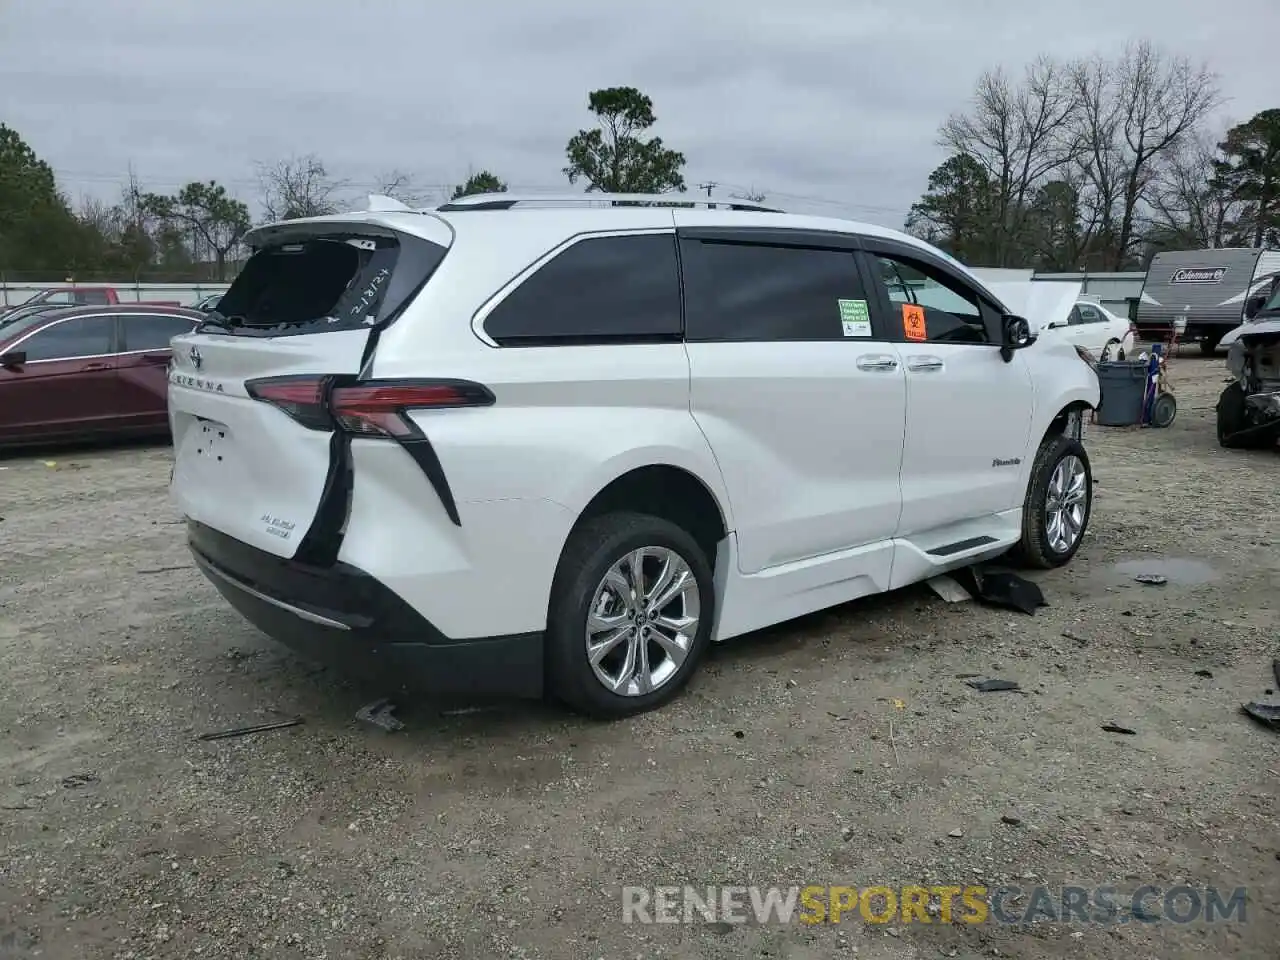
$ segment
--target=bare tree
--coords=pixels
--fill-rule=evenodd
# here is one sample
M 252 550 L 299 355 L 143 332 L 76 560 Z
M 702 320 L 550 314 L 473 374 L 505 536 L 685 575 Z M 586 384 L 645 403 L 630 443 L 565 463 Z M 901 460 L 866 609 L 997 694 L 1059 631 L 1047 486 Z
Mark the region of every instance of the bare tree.
M 430 202 L 431 192 L 423 189 L 416 184 L 414 176 L 399 169 L 393 169 L 377 177 L 379 194 L 391 197 L 411 207 L 422 207 Z
M 1042 56 L 1028 66 L 1022 79 L 1015 85 L 1000 68 L 983 74 L 978 80 L 970 112 L 950 116 L 940 131 L 940 144 L 951 153 L 970 156 L 982 167 L 994 189 L 992 209 L 996 266 L 1007 266 L 1019 257 L 1019 241 L 1026 222 L 1028 205 L 1038 187 L 1077 156 L 1079 147 L 1073 125 L 1077 108 L 1069 71 L 1055 60 Z
M 267 220 L 272 221 L 333 214 L 339 208 L 335 198 L 345 185 L 330 178 L 322 161 L 314 153 L 301 157 L 294 157 L 271 164 L 261 163 L 257 164 L 261 203 Z
M 1146 41 L 1128 45 L 1117 61 L 1096 58 L 1076 64 L 1071 71 L 1074 95 L 1078 105 L 1074 125 L 1081 150 L 1082 166 L 1089 185 L 1087 201 L 1106 247 L 1105 268 L 1123 269 L 1141 238 L 1139 227 L 1164 165 L 1197 130 L 1220 101 L 1216 77 L 1205 66 L 1193 64 L 1188 58 L 1168 55 Z
M 1241 205 L 1224 186 L 1214 181 L 1215 162 L 1219 156 L 1216 146 L 1216 138 L 1204 132 L 1197 132 L 1168 154 L 1150 191 L 1151 232 L 1162 237 L 1169 245 L 1210 248 L 1227 245 L 1241 212 Z

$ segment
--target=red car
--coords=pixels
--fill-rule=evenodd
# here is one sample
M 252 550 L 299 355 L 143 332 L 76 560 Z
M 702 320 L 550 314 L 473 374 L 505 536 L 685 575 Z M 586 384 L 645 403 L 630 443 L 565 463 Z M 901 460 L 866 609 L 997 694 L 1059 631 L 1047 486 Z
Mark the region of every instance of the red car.
M 133 304 L 116 306 L 87 306 L 36 312 L 11 319 L 0 315 L 0 446 L 79 440 L 110 436 L 162 434 L 168 430 L 167 381 L 171 338 L 191 331 L 206 315 L 183 308 Z

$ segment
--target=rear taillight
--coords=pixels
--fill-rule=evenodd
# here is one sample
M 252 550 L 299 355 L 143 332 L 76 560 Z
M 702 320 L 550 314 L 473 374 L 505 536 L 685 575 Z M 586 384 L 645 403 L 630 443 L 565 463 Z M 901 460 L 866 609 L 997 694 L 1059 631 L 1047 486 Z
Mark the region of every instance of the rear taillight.
M 306 375 L 266 378 L 247 381 L 245 385 L 248 393 L 252 398 L 273 405 L 302 425 L 310 429 L 323 430 L 333 430 L 333 421 L 326 407 L 325 398 L 329 378 Z
M 494 395 L 484 386 L 468 381 L 446 380 L 410 380 L 376 381 L 341 386 L 341 377 L 291 376 L 251 380 L 246 383 L 247 392 L 253 398 L 273 405 L 305 427 L 320 430 L 340 429 L 359 436 L 411 439 L 420 433 L 406 414 L 412 410 L 485 406 L 494 403 Z
M 469 381 L 431 380 L 427 381 L 383 381 L 335 388 L 330 399 L 330 410 L 335 421 L 347 432 L 362 436 L 407 439 L 419 436 L 419 431 L 406 414 L 412 410 L 488 406 L 496 399 L 486 387 Z

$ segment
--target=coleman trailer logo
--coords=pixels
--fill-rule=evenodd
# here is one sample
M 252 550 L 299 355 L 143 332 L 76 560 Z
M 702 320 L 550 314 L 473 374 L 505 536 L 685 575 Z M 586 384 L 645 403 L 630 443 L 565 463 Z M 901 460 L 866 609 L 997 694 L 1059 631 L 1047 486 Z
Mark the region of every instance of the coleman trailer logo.
M 1213 268 L 1184 268 L 1176 270 L 1172 276 L 1170 283 L 1216 283 L 1221 281 L 1227 272 L 1227 267 L 1215 267 Z

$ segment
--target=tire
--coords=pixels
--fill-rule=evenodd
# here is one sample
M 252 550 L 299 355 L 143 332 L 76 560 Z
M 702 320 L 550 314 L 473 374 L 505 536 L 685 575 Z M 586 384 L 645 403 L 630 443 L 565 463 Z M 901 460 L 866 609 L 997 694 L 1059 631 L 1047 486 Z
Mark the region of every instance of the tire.
M 571 709 L 598 719 L 619 719 L 652 710 L 672 700 L 685 686 L 708 648 L 716 608 L 713 572 L 704 551 L 687 531 L 667 520 L 644 514 L 618 512 L 590 519 L 573 531 L 563 552 L 553 583 L 546 638 L 547 690 Z M 666 556 L 679 558 L 695 586 L 697 626 L 691 637 L 659 628 L 655 617 L 653 623 L 625 615 L 631 603 L 623 599 L 621 591 L 606 585 L 605 578 L 616 568 L 622 584 L 629 574 L 629 554 L 647 548 L 652 551 L 642 562 L 647 587 L 651 585 Z M 615 678 L 626 676 L 632 650 L 645 650 L 657 686 L 645 692 L 633 669 L 630 682 L 619 693 L 607 687 L 588 658 L 588 618 L 594 604 L 601 595 L 611 617 L 629 630 L 655 630 L 685 649 L 684 659 L 678 665 L 658 640 L 622 639 L 601 662 L 601 669 Z M 691 595 L 687 593 L 665 609 L 674 617 L 676 603 L 684 603 Z M 680 614 L 691 617 L 694 607 L 680 607 Z M 594 636 L 601 640 L 608 630 Z
M 1177 412 L 1176 398 L 1170 393 L 1160 393 L 1155 398 L 1152 405 L 1150 421 L 1152 427 L 1163 428 L 1169 427 L 1174 422 Z
M 1026 565 L 1034 568 L 1047 569 L 1063 566 L 1072 559 L 1083 541 L 1091 514 L 1093 486 L 1091 466 L 1087 452 L 1079 441 L 1062 435 L 1052 435 L 1042 443 L 1033 462 L 1023 508 L 1021 539 L 1012 553 Z M 1064 547 L 1055 543 L 1049 525 L 1049 488 L 1058 466 L 1074 457 L 1083 471 L 1083 497 L 1079 528 L 1072 541 Z
M 1274 445 L 1280 434 L 1280 425 L 1274 430 L 1259 430 L 1239 436 L 1234 435 L 1253 426 L 1246 414 L 1246 395 L 1239 385 L 1233 382 L 1223 390 L 1216 405 L 1216 425 L 1218 441 L 1224 449 L 1264 449 Z
M 1199 348 L 1202 356 L 1209 357 L 1215 356 L 1221 336 L 1210 336 L 1199 341 Z

